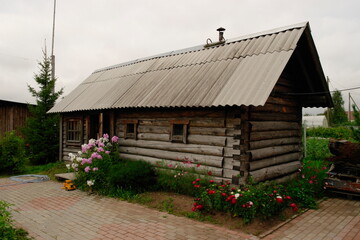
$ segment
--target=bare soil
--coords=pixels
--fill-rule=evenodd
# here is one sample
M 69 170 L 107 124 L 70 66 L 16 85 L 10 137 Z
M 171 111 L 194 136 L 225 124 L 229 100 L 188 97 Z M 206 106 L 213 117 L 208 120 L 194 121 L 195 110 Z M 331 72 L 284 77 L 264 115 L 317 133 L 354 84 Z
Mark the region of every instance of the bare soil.
M 228 213 L 216 212 L 212 214 L 196 214 L 191 211 L 194 202 L 193 197 L 167 192 L 148 192 L 140 195 L 136 202 L 151 208 L 153 208 L 179 216 L 183 216 L 195 219 L 201 221 L 222 226 L 232 230 L 236 230 L 257 236 L 275 227 L 281 223 L 295 215 L 295 214 L 291 209 L 287 209 L 278 216 L 267 220 L 255 219 L 249 224 L 244 224 L 241 218 L 237 217 L 233 217 Z

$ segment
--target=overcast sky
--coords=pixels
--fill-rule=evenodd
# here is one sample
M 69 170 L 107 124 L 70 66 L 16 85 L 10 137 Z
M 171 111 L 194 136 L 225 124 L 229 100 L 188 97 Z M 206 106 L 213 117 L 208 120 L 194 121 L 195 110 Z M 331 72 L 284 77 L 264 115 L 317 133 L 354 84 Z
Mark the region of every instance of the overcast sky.
M 225 38 L 229 39 L 257 32 L 302 22 L 309 21 L 313 36 L 325 74 L 330 77 L 330 89 L 343 89 L 360 86 L 360 1 L 356 0 L 232 0 L 183 0 L 179 1 L 161 0 L 57 0 L 55 35 L 55 45 L 57 88 L 64 87 L 64 96 L 69 93 L 96 69 L 169 51 L 205 44 L 207 38 L 217 39 L 216 28 L 225 27 Z M 53 0 L 0 0 L 0 99 L 27 102 L 35 102 L 26 85 L 36 86 L 33 76 L 38 72 L 38 63 L 42 58 L 42 50 L 46 43 L 49 54 L 51 47 Z M 360 90 L 352 90 L 351 93 L 360 107 Z M 347 104 L 348 90 L 342 95 Z

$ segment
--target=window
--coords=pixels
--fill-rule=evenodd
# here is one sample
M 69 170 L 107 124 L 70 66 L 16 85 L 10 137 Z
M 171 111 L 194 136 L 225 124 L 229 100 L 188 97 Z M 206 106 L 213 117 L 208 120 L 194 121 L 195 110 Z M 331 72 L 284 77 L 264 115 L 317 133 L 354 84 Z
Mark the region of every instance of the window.
M 188 120 L 172 120 L 174 121 L 170 121 L 171 133 L 170 136 L 170 141 L 174 142 L 178 142 L 187 143 L 187 129 L 189 122 Z
M 70 119 L 66 121 L 66 142 L 69 143 L 81 143 L 82 141 L 82 121 L 79 119 Z
M 123 120 L 124 127 L 125 127 L 124 131 L 124 135 L 125 139 L 137 139 L 137 128 L 138 120 Z

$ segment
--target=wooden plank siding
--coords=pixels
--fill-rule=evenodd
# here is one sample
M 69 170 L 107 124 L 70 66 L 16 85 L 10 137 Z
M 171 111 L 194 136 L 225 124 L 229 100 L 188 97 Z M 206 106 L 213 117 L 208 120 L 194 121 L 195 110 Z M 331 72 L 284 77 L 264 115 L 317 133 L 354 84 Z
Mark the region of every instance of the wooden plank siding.
M 294 92 L 294 85 L 284 76 L 279 80 L 267 102 L 264 106 L 254 107 L 250 107 L 250 111 L 249 118 L 247 122 L 250 131 L 247 150 L 249 161 L 249 165 L 248 172 L 255 182 L 273 179 L 282 181 L 285 176 L 294 175 L 298 170 L 301 165 L 300 160 L 302 156 L 301 149 L 301 129 L 302 109 L 300 104 L 296 98 L 286 97 L 280 97 L 282 93 Z
M 20 130 L 20 128 L 24 126 L 26 121 L 26 120 L 30 115 L 27 105 L 27 104 L 14 103 L 5 101 L 5 103 L 1 103 L 0 106 L 0 136 L 4 136 L 6 132 L 15 130 L 18 135 L 21 135 Z

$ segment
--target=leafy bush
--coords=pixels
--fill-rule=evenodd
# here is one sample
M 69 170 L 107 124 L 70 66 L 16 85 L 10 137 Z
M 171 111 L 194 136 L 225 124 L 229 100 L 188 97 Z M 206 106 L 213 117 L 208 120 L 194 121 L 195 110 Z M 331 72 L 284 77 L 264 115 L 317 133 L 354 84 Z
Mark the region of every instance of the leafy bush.
M 209 181 L 210 186 L 207 186 L 207 182 L 201 179 L 197 179 L 193 181 L 193 186 L 197 191 L 197 197 L 194 204 L 193 211 L 211 212 L 215 210 L 219 211 L 228 212 L 235 217 L 237 216 L 242 218 L 245 224 L 251 222 L 255 217 L 259 217 L 267 219 L 280 213 L 284 209 L 288 207 L 292 207 L 294 211 L 298 210 L 296 203 L 294 203 L 291 196 L 290 197 L 282 185 L 267 182 L 254 185 L 250 185 L 239 187 L 234 187 L 230 188 L 229 183 L 224 184 L 220 183 L 216 183 L 212 180 Z
M 156 176 L 154 168 L 151 164 L 143 161 L 122 161 L 113 165 L 110 170 L 107 179 L 110 186 L 115 187 L 132 190 L 136 192 L 146 190 L 154 186 L 156 180 Z
M 17 173 L 22 171 L 24 166 L 24 162 L 26 161 L 25 146 L 24 142 L 22 138 L 16 135 L 14 131 L 10 131 L 12 132 L 7 132 L 4 137 L 0 140 L 0 172 L 2 172 Z
M 191 182 L 200 176 L 199 174 L 205 175 L 205 180 L 210 180 L 210 176 L 208 174 L 206 170 L 199 170 L 200 164 L 196 164 L 192 163 L 186 159 L 182 163 L 174 165 L 170 164 L 167 165 L 163 163 L 157 163 L 158 166 L 157 189 L 161 191 L 169 191 L 190 196 L 195 196 L 196 192 Z
M 307 129 L 307 133 L 306 133 L 308 137 L 314 137 L 331 138 L 342 139 L 346 139 L 348 140 L 353 138 L 353 134 L 350 128 L 344 127 L 325 128 L 323 127 L 317 127 L 315 128 L 311 128 Z
M 328 145 L 329 145 L 329 141 L 328 139 L 312 138 L 307 138 L 306 143 L 306 159 L 309 160 L 321 160 L 321 161 L 331 156 L 332 155 L 330 152 Z
M 0 239 L 9 240 L 23 240 L 30 239 L 25 236 L 27 236 L 27 232 L 22 229 L 18 229 L 13 227 L 12 224 L 13 223 L 12 219 L 11 214 L 8 209 L 10 208 L 11 204 L 8 203 L 3 201 L 0 201 Z

